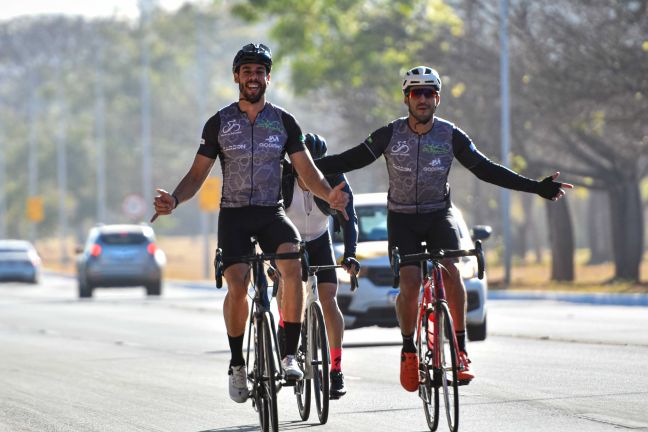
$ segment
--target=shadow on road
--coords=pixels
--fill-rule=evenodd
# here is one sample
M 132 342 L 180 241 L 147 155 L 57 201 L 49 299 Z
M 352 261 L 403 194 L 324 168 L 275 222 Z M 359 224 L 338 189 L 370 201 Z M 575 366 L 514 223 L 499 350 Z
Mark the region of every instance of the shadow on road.
M 320 426 L 319 422 L 306 423 L 306 422 L 295 420 L 291 421 L 280 421 L 279 426 L 280 430 L 297 430 Z M 252 425 L 245 425 L 224 427 L 213 429 L 204 430 L 198 432 L 245 432 L 258 431 L 260 427 L 257 423 Z

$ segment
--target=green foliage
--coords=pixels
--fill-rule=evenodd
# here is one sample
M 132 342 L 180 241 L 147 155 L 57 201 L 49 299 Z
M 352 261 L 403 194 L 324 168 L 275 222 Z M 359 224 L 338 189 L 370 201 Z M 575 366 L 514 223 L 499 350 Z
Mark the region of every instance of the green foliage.
M 317 0 L 306 2 L 295 0 L 252 0 L 238 5 L 233 9 L 242 18 L 256 20 L 269 15 L 273 20 L 271 35 L 279 44 L 275 51 L 278 58 L 287 60 L 291 67 L 292 84 L 298 95 L 314 94 L 317 89 L 325 88 L 334 98 L 343 102 L 341 108 L 355 129 L 368 129 L 394 117 L 395 109 L 403 101 L 400 86 L 402 74 L 409 68 L 422 63 L 428 58 L 429 47 L 461 33 L 462 21 L 444 1 L 375 0 L 366 2 L 350 1 Z

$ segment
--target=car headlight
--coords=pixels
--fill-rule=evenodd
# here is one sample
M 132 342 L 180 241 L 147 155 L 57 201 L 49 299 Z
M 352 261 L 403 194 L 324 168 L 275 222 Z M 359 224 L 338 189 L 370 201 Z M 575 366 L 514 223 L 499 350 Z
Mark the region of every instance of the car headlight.
M 477 273 L 477 263 L 476 258 L 472 257 L 462 257 L 460 264 L 461 277 L 464 279 L 470 279 L 476 277 Z

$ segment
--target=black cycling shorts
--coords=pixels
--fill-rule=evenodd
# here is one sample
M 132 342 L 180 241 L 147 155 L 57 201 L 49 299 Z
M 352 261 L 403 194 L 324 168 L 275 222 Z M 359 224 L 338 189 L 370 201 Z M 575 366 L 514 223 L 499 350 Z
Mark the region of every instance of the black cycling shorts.
M 334 265 L 335 261 L 330 234 L 328 231 L 318 238 L 311 241 L 306 242 L 306 249 L 308 253 L 309 261 L 309 265 L 313 266 Z M 323 269 L 316 272 L 318 284 L 326 282 L 337 284 L 337 277 L 335 269 Z
M 271 207 L 259 206 L 250 206 L 237 208 L 221 208 L 218 223 L 218 246 L 223 252 L 223 267 L 226 268 L 230 265 L 243 261 L 230 258 L 238 257 L 255 253 L 250 240 L 253 235 L 257 238 L 261 250 L 265 253 L 275 253 L 280 245 L 284 243 L 292 243 L 297 244 L 301 239 L 296 228 L 286 215 L 282 206 Z
M 388 227 L 388 240 L 390 257 L 393 247 L 398 247 L 400 256 L 424 252 L 421 242 L 426 242 L 428 252 L 435 249 L 460 249 L 460 236 L 458 226 L 449 208 L 428 213 L 418 214 L 408 214 L 389 211 L 387 219 Z M 406 263 L 405 265 L 416 265 L 420 267 L 420 263 Z

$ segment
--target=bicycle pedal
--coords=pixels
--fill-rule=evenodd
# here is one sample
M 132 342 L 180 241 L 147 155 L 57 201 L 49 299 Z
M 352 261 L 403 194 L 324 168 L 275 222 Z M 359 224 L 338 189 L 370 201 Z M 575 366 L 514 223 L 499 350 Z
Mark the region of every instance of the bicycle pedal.
M 296 380 L 282 380 L 280 385 L 283 386 L 290 387 L 294 387 L 298 381 Z

